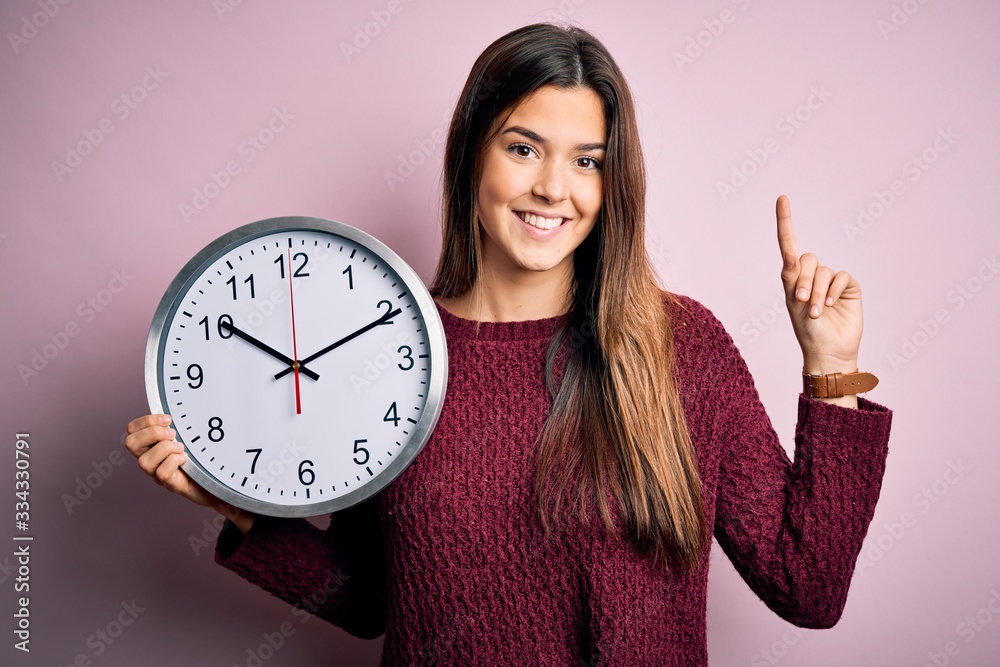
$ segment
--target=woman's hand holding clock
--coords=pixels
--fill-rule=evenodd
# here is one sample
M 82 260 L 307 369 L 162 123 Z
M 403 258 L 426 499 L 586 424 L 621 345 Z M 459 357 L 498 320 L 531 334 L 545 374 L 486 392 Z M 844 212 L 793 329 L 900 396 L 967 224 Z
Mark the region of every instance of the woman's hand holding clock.
M 208 492 L 194 481 L 180 468 L 187 460 L 183 445 L 174 439 L 176 434 L 170 426 L 171 416 L 163 414 L 149 414 L 131 421 L 127 426 L 126 447 L 138 460 L 139 467 L 159 485 L 199 505 L 210 507 L 231 520 L 245 533 L 249 530 L 254 518 L 252 514 L 233 507 Z

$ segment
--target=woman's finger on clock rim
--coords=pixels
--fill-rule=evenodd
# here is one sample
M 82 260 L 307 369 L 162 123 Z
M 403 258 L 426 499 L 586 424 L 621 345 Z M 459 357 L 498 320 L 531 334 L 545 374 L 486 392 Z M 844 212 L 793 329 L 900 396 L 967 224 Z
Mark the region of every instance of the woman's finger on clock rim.
M 171 423 L 172 419 L 168 414 L 149 414 L 131 421 L 127 426 L 126 430 L 129 435 L 149 426 L 162 425 L 167 426 Z
M 126 448 L 137 457 L 141 456 L 151 447 L 156 443 L 162 441 L 173 441 L 176 435 L 175 429 L 162 425 L 156 425 L 154 426 L 148 426 L 132 433 L 126 437 L 125 442 Z
M 161 463 L 156 470 L 155 477 L 164 487 L 171 491 L 176 493 L 184 490 L 183 479 L 183 471 L 180 471 L 180 466 L 187 460 L 187 456 L 182 452 L 171 452 Z
M 179 453 L 183 451 L 183 444 L 170 440 L 163 440 L 150 447 L 138 457 L 138 464 L 143 471 L 155 477 L 156 472 L 159 467 L 168 456 L 175 453 Z

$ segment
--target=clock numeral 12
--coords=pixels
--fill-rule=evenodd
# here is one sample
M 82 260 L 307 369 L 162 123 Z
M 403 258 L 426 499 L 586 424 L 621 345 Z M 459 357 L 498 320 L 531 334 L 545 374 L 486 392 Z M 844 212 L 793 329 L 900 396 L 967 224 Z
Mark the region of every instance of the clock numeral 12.
M 311 275 L 304 270 L 308 262 L 308 257 L 306 253 L 302 252 L 297 252 L 293 257 L 293 261 L 298 261 L 301 257 L 301 263 L 291 276 L 293 277 L 307 277 Z M 279 265 L 280 276 L 281 280 L 285 278 L 285 257 L 283 254 L 278 256 L 274 263 Z

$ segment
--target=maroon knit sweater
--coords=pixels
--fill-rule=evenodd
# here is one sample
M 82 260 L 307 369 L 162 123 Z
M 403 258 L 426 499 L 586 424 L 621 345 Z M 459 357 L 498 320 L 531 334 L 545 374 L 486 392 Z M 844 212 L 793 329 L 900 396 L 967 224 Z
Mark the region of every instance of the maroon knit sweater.
M 607 533 L 601 522 L 561 531 L 554 541 L 543 540 L 532 493 L 537 450 L 532 446 L 552 403 L 542 380 L 546 348 L 565 316 L 528 321 L 476 325 L 439 307 L 448 343 L 449 379 L 442 414 L 430 440 L 411 466 L 384 491 L 363 504 L 334 514 L 326 532 L 301 519 L 258 518 L 246 536 L 227 523 L 217 543 L 216 561 L 269 592 L 360 637 L 373 638 L 385 633 L 382 665 L 665 665 L 689 667 L 707 664 L 706 595 L 710 545 L 706 543 L 700 568 L 690 574 L 669 573 Z M 859 396 L 857 411 L 799 396 L 794 462 L 789 461 L 761 403 L 748 368 L 722 324 L 699 301 L 680 296 L 688 311 L 667 305 L 674 326 L 677 380 L 702 479 L 704 515 L 720 544 L 750 588 L 780 617 L 806 628 L 830 627 L 842 614 L 855 563 L 876 504 L 884 471 L 892 412 Z

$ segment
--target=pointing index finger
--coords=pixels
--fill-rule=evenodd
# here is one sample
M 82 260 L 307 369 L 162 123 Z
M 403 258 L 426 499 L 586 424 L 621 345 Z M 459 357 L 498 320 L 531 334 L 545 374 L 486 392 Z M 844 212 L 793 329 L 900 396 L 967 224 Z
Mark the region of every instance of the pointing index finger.
M 799 255 L 792 222 L 790 204 L 786 195 L 780 195 L 776 203 L 777 233 L 779 247 L 783 261 L 786 253 L 790 253 L 794 259 L 798 259 Z

